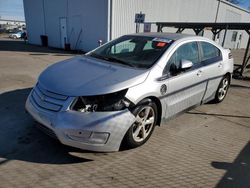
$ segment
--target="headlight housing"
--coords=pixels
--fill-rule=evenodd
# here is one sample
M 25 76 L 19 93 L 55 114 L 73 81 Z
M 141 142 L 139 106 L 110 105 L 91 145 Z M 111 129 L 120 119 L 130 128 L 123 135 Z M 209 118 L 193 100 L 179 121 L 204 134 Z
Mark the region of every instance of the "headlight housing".
M 116 92 L 108 94 L 92 96 L 83 96 L 77 97 L 73 103 L 72 104 L 70 109 L 75 111 L 84 112 L 92 112 L 111 111 L 117 111 L 122 110 L 129 107 L 131 104 L 131 102 L 127 99 L 125 97 L 126 94 L 128 89 L 127 89 Z

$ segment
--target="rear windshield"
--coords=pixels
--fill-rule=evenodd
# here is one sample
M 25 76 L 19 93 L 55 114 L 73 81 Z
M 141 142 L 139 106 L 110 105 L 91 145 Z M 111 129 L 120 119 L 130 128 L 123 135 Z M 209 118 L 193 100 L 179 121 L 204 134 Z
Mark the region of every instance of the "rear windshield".
M 160 38 L 140 36 L 123 36 L 111 42 L 106 44 L 92 52 L 88 55 L 101 59 L 104 59 L 111 62 L 128 66 L 140 68 L 150 68 L 162 55 L 166 50 L 172 43 L 174 41 L 164 38 Z

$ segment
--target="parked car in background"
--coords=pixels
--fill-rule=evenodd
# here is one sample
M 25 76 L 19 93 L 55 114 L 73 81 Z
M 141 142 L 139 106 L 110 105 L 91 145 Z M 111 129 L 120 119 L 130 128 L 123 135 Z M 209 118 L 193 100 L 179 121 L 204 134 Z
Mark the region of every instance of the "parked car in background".
M 50 66 L 40 75 L 37 83 L 31 92 L 26 102 L 26 109 L 38 123 L 38 127 L 64 144 L 83 149 L 97 151 L 118 151 L 122 142 L 132 149 L 142 145 L 149 139 L 156 125 L 161 125 L 163 120 L 167 120 L 184 111 L 212 100 L 217 103 L 223 101 L 226 96 L 230 83 L 233 70 L 233 60 L 230 50 L 225 49 L 216 43 L 206 38 L 181 34 L 155 33 L 142 33 L 123 36 L 104 45 L 92 51 L 81 57 L 76 57 Z
M 23 40 L 24 38 L 25 44 L 28 38 L 27 33 L 26 31 L 23 31 L 21 35 L 21 37 Z
M 18 31 L 20 32 L 13 33 L 9 35 L 9 38 L 18 39 L 22 38 L 22 36 L 24 32 L 22 31 Z

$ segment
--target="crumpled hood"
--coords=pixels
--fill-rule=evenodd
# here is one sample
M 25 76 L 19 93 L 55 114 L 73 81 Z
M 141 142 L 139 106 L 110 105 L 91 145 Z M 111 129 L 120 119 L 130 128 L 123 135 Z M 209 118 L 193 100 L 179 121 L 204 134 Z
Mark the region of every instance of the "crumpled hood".
M 133 68 L 117 65 L 109 64 L 93 58 L 81 56 L 77 56 L 77 57 L 54 64 L 50 66 L 43 72 L 41 74 L 38 80 L 41 85 L 46 89 L 53 92 L 69 96 L 80 96 L 97 95 L 110 93 L 122 90 L 139 84 L 143 82 L 147 77 L 149 71 L 147 70 L 133 69 Z

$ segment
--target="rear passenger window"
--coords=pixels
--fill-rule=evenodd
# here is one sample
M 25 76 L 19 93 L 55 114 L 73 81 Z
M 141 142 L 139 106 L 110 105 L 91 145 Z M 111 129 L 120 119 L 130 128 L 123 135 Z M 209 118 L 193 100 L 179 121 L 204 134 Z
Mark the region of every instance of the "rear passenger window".
M 202 52 L 203 56 L 202 57 L 202 61 L 204 61 L 216 58 L 221 56 L 221 53 L 219 49 L 213 45 L 209 43 L 205 42 L 201 42 Z

